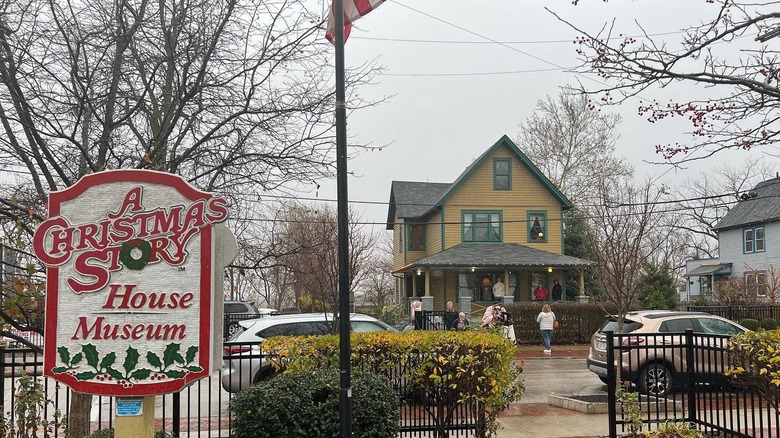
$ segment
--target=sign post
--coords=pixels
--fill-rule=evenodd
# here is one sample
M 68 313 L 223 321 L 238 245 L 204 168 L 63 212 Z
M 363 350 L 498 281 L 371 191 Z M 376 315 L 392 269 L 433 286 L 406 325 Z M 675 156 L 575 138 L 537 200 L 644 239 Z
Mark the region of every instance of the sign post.
M 36 229 L 33 243 L 35 254 L 47 267 L 44 349 L 44 375 L 66 384 L 75 391 L 116 397 L 116 437 L 152 437 L 154 430 L 154 395 L 177 392 L 197 380 L 208 376 L 220 358 L 221 324 L 215 322 L 221 311 L 221 270 L 235 255 L 235 240 L 222 224 L 228 217 L 227 200 L 199 191 L 174 174 L 141 170 L 115 170 L 88 175 L 66 190 L 49 194 L 49 218 Z

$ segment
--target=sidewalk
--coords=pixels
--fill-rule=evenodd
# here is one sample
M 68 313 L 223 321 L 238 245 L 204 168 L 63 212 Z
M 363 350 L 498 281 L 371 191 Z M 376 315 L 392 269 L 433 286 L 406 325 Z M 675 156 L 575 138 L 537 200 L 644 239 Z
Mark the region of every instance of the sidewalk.
M 587 414 L 572 410 L 564 409 L 541 403 L 514 403 L 505 411 L 501 415 L 499 421 L 501 428 L 498 433 L 499 438 L 561 438 L 602 437 L 608 435 L 608 419 L 606 414 Z M 559 360 L 568 359 L 585 359 L 588 354 L 589 345 L 554 345 L 551 354 L 544 354 L 542 345 L 522 345 L 518 347 L 516 356 L 518 360 L 538 358 L 547 358 Z

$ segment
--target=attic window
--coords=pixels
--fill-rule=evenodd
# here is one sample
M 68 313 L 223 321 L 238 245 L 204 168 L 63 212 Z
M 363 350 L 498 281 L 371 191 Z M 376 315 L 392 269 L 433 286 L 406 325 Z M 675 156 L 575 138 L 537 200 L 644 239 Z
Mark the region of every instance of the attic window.
M 544 211 L 529 211 L 527 215 L 528 242 L 547 242 L 548 233 L 547 224 L 547 213 Z
M 511 190 L 511 159 L 494 159 L 493 164 L 494 186 L 494 190 Z

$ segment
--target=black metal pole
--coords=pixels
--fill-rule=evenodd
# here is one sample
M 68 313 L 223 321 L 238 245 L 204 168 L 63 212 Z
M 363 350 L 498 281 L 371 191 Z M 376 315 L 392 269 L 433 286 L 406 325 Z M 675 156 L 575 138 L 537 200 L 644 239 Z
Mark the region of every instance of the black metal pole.
M 352 404 L 351 393 L 350 360 L 349 284 L 348 219 L 348 207 L 346 129 L 345 82 L 344 42 L 344 23 L 343 0 L 334 0 L 335 36 L 334 42 L 335 48 L 336 106 L 335 112 L 336 118 L 337 185 L 338 259 L 339 326 L 340 336 L 340 352 L 339 356 L 340 372 L 340 438 L 351 438 Z

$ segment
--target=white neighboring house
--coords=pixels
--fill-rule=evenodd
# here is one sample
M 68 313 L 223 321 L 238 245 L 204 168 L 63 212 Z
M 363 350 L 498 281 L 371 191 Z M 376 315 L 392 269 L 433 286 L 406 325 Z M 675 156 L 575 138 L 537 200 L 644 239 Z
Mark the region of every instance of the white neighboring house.
M 748 288 L 754 290 L 759 297 L 766 297 L 766 290 L 764 286 L 767 279 L 767 270 L 780 270 L 780 177 L 758 183 L 750 192 L 741 195 L 739 202 L 712 228 L 718 235 L 719 258 L 687 260 L 685 277 L 688 281 L 687 296 L 680 296 L 683 301 L 693 301 L 701 294 L 710 294 L 717 291 L 718 280 L 728 276 L 744 278 Z

